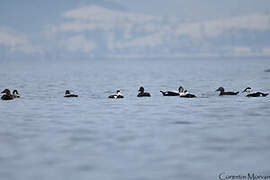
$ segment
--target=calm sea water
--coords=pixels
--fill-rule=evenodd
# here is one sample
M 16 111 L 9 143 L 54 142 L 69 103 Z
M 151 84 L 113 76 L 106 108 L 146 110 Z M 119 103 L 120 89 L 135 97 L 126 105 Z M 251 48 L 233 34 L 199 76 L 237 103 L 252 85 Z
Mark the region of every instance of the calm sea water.
M 270 97 L 262 98 L 248 98 L 241 94 L 237 96 L 225 97 L 219 97 L 215 90 L 220 86 L 224 86 L 226 90 L 239 91 L 248 86 L 260 91 L 270 92 L 270 73 L 263 72 L 270 67 L 269 60 L 163 60 L 107 60 L 63 62 L 9 62 L 1 63 L 0 70 L 0 88 L 18 89 L 22 97 L 12 101 L 0 101 L 0 179 L 7 180 L 99 180 L 176 180 L 180 179 L 191 180 L 205 180 L 218 179 L 218 175 L 223 172 L 229 175 L 246 174 L 252 172 L 262 175 L 270 175 L 269 161 L 270 157 Z M 177 97 L 165 97 L 161 96 L 160 90 L 176 90 L 181 85 L 200 98 L 193 99 L 181 99 Z M 143 85 L 147 91 L 153 93 L 151 98 L 136 98 L 138 87 Z M 125 99 L 109 99 L 106 97 L 117 89 L 121 89 Z M 79 95 L 79 98 L 67 99 L 63 97 L 66 88 Z

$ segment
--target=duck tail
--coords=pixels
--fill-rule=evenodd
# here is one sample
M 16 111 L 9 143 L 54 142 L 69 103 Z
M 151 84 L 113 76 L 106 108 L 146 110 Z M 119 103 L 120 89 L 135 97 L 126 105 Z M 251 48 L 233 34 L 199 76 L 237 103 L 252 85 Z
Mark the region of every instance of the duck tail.
M 265 97 L 269 95 L 269 93 L 262 93 L 262 96 Z
M 236 92 L 236 95 L 240 93 L 238 92 Z
M 107 97 L 109 98 L 114 98 L 114 95 L 110 95 L 110 96 Z

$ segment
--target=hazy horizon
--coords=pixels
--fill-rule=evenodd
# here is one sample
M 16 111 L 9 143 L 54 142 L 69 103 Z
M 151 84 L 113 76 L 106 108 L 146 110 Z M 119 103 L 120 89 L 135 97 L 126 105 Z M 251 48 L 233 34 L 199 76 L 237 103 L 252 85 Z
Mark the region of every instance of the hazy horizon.
M 227 1 L 207 0 L 203 3 L 193 0 L 188 2 L 173 0 L 166 2 L 160 0 L 138 1 L 127 1 L 121 0 L 109 1 L 87 0 L 73 1 L 37 1 L 27 2 L 2 0 L 0 4 L 0 60 L 29 59 L 83 59 L 123 57 L 131 58 L 142 57 L 148 58 L 155 57 L 206 58 L 219 57 L 233 58 L 270 57 L 270 16 L 269 12 L 270 2 L 266 0 L 256 1 L 249 0 Z

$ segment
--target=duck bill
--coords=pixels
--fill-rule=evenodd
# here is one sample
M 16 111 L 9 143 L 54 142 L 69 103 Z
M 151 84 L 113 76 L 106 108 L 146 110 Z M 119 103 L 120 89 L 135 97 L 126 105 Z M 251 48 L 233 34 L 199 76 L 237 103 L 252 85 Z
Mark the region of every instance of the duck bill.
M 1 93 L 5 93 L 3 90 Z
M 182 91 L 183 93 L 183 88 L 181 86 L 179 89 L 180 94 Z

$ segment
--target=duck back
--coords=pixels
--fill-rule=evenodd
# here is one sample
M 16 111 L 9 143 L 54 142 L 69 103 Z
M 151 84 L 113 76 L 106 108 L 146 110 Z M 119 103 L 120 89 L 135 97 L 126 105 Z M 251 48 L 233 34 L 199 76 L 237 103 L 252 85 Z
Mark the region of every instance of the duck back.
M 179 93 L 174 92 L 170 91 L 165 91 L 167 92 L 161 91 L 160 91 L 163 95 L 164 96 L 179 96 Z
M 192 94 L 188 94 L 180 96 L 180 98 L 196 98 L 196 96 Z
M 65 97 L 78 97 L 78 95 L 72 94 L 68 94 L 68 95 L 63 96 Z
M 11 100 L 15 98 L 11 95 L 4 94 L 1 98 L 1 100 Z
M 143 92 L 145 93 L 140 93 L 136 96 L 139 97 L 151 97 L 151 94 L 147 92 Z
M 111 95 L 107 98 L 117 99 L 118 98 L 124 98 L 124 96 L 120 95 Z
M 252 93 L 247 95 L 247 97 L 264 97 L 268 96 L 268 93 L 267 93 L 255 92 L 257 93 Z
M 240 92 L 220 92 L 220 96 L 227 95 L 236 95 Z

